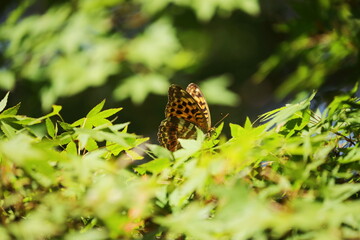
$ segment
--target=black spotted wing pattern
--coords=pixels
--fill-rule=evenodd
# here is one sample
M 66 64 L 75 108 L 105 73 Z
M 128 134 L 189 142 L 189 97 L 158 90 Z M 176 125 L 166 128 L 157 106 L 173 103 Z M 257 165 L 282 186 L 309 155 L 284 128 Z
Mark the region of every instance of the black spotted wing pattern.
M 205 133 L 209 132 L 211 125 L 210 114 L 208 106 L 204 97 L 199 88 L 196 84 L 191 83 L 188 86 L 186 91 L 179 86 L 175 85 L 170 86 L 168 94 L 168 102 L 165 109 L 165 119 L 161 122 L 158 133 L 158 139 L 161 145 L 172 151 L 178 150 L 181 147 L 178 138 L 191 139 L 196 139 L 196 127 L 200 128 Z

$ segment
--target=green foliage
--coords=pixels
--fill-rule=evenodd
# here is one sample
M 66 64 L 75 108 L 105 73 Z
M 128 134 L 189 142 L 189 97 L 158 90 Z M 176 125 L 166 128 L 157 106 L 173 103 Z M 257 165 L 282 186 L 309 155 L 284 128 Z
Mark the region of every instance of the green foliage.
M 277 81 L 273 85 L 279 85 L 276 93 L 278 97 L 283 97 L 292 92 L 316 89 L 333 79 L 342 82 L 338 76 L 346 73 L 346 82 L 358 82 L 359 44 L 359 8 L 355 1 L 318 0 L 302 2 L 294 0 L 273 4 L 267 1 L 245 0 L 184 0 L 180 1 L 166 0 L 149 1 L 145 0 L 123 1 L 119 0 L 99 1 L 80 0 L 75 3 L 67 1 L 50 5 L 29 15 L 33 1 L 24 1 L 12 11 L 3 14 L 7 19 L 0 27 L 0 51 L 2 56 L 0 64 L 0 88 L 6 90 L 14 89 L 22 81 L 40 91 L 35 93 L 41 100 L 43 110 L 48 110 L 60 98 L 68 97 L 79 93 L 90 87 L 102 86 L 115 79 L 117 86 L 113 87 L 112 95 L 117 101 L 129 98 L 136 104 L 142 104 L 149 94 L 165 94 L 170 80 L 189 75 L 210 79 L 229 72 L 235 74 L 240 66 L 225 62 L 223 67 L 213 73 L 210 65 L 207 77 L 198 70 L 207 66 L 210 56 L 215 55 L 216 60 L 221 57 L 216 48 L 225 41 L 221 38 L 232 38 L 232 35 L 223 34 L 235 28 L 244 28 L 241 33 L 228 48 L 222 48 L 218 51 L 225 54 L 224 60 L 231 59 L 233 54 L 250 58 L 249 64 L 253 69 L 245 75 L 234 76 L 238 82 L 244 81 L 252 75 L 252 82 Z M 246 53 L 248 44 L 255 45 L 251 50 L 258 49 L 256 45 L 266 45 L 263 39 L 252 41 L 256 37 L 262 36 L 263 27 L 256 29 L 252 26 L 238 24 L 250 18 L 255 22 L 270 22 L 271 34 L 266 35 L 264 39 L 270 38 L 274 35 L 281 36 L 269 54 L 262 55 L 256 62 L 250 60 L 259 53 Z M 213 96 L 217 94 L 218 86 L 222 87 L 224 98 L 211 97 L 211 102 L 218 104 L 232 106 L 239 102 L 239 97 L 224 87 L 230 85 L 229 78 L 219 77 L 217 86 L 204 81 L 206 95 Z M 240 20 L 236 18 L 223 21 L 222 25 L 207 25 L 214 19 L 226 19 L 240 12 L 244 15 Z M 214 32 L 210 33 L 207 27 L 213 27 Z M 245 41 L 240 47 L 234 43 Z M 244 62 L 241 70 L 248 66 Z M 195 16 L 192 19 L 186 11 Z M 223 33 L 216 29 L 225 29 Z
M 1 239 L 213 239 L 356 239 L 360 231 L 360 199 L 360 167 L 359 163 L 360 109 L 359 100 L 353 97 L 356 87 L 352 92 L 337 97 L 322 111 L 311 112 L 310 105 L 315 93 L 306 99 L 269 112 L 262 115 L 263 124 L 255 128 L 248 118 L 244 125 L 230 124 L 231 138 L 227 139 L 221 135 L 223 123 L 209 136 L 199 131 L 197 140 L 179 140 L 183 148 L 173 153 L 157 145 L 148 145 L 148 154 L 152 160 L 142 164 L 129 165 L 142 158 L 145 148 L 139 145 L 148 139 L 127 133 L 128 123 L 116 124 L 108 117 L 113 117 L 121 108 L 104 110 L 104 101 L 97 105 L 83 118 L 71 124 L 64 121 L 60 114 L 61 107 L 53 105 L 53 111 L 45 116 L 38 118 L 16 115 L 20 105 L 6 108 L 7 94 L 0 103 L 0 169 Z
M 104 100 L 91 110 L 86 117 L 70 124 L 63 121 L 60 114 L 61 107 L 53 105 L 53 112 L 43 117 L 33 118 L 17 115 L 18 105 L 2 111 L 0 115 L 1 129 L 0 151 L 1 155 L 1 223 L 7 228 L 1 228 L 0 239 L 10 239 L 11 235 L 17 239 L 36 239 L 61 236 L 68 238 L 76 238 L 75 229 L 85 231 L 95 239 L 118 235 L 117 224 L 126 224 L 126 218 L 122 212 L 125 205 L 135 206 L 137 201 L 145 201 L 147 196 L 144 191 L 140 193 L 146 198 L 140 200 L 131 192 L 135 190 L 134 186 L 140 181 L 134 174 L 123 169 L 130 161 L 143 158 L 133 149 L 148 139 L 127 133 L 127 123 L 114 124 L 108 119 L 122 109 L 113 109 L 103 110 Z M 108 231 L 92 231 L 98 220 L 109 227 Z M 7 99 L 7 94 L 0 104 L 4 109 Z M 121 185 L 127 186 L 128 190 L 114 189 Z M 110 208 L 108 202 L 116 201 Z M 93 217 L 96 215 L 102 216 L 98 219 Z M 94 210 L 98 211 L 94 216 Z
M 337 73 L 348 72 L 349 74 L 345 81 L 358 81 L 358 76 L 353 76 L 348 69 L 356 68 L 359 58 L 358 56 L 360 47 L 359 42 L 360 25 L 359 16 L 359 5 L 354 1 L 315 0 L 306 2 L 290 1 L 291 12 L 294 16 L 291 21 L 277 22 L 275 29 L 279 32 L 286 34 L 289 38 L 282 43 L 274 53 L 261 65 L 259 70 L 254 76 L 254 81 L 259 82 L 263 81 L 271 74 L 280 71 L 290 65 L 294 68 L 283 78 L 287 80 L 281 84 L 277 90 L 277 96 L 282 98 L 292 92 L 302 89 L 310 90 L 318 88 L 333 77 L 338 80 Z
M 81 0 L 73 4 L 67 2 L 49 7 L 43 14 L 34 14 L 28 17 L 23 16 L 30 5 L 30 1 L 25 1 L 9 15 L 5 23 L 0 26 L 0 35 L 1 51 L 4 57 L 0 72 L 0 88 L 11 91 L 20 80 L 30 82 L 38 88 L 43 109 L 49 110 L 51 106 L 59 97 L 68 97 L 78 93 L 92 86 L 101 86 L 108 82 L 110 78 L 117 79 L 118 86 L 114 88 L 113 95 L 115 99 L 120 100 L 130 98 L 136 104 L 141 104 L 150 93 L 165 95 L 171 77 L 177 72 L 197 66 L 202 57 L 198 50 L 183 46 L 178 36 L 172 18 L 166 15 L 157 18 L 156 14 L 172 2 L 168 0 L 155 2 L 141 1 L 135 1 L 127 3 L 120 1 L 93 1 Z M 178 5 L 192 7 L 197 13 L 200 19 L 209 20 L 215 13 L 217 8 L 230 12 L 235 9 L 242 9 L 252 14 L 256 14 L 258 10 L 257 2 L 242 3 L 234 1 L 214 1 L 210 4 L 202 1 L 184 1 Z M 237 99 L 225 102 L 226 98 L 222 101 L 229 105 L 234 105 Z M 230 95 L 231 91 L 224 89 Z
M 150 2 L 145 0 L 136 0 L 143 5 L 145 11 L 149 12 L 153 14 L 162 10 L 170 3 L 174 3 L 183 6 L 190 7 L 196 14 L 199 19 L 203 21 L 207 21 L 211 19 L 216 13 L 216 11 L 222 11 L 222 14 L 229 14 L 229 12 L 239 9 L 244 11 L 249 14 L 255 15 L 259 13 L 259 6 L 257 1 L 244 1 L 222 0 L 216 0 L 209 2 L 201 0 L 192 0 L 194 1 L 188 0 L 181 1 L 163 0 L 158 0 L 154 5 L 154 2 Z

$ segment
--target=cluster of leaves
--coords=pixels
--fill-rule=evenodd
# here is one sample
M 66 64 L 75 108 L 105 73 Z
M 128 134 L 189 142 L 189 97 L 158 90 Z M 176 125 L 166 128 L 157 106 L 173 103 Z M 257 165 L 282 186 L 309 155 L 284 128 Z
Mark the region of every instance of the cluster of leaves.
M 155 16 L 173 1 L 166 0 L 155 3 L 147 1 L 96 1 L 79 0 L 75 4 L 68 2 L 51 6 L 41 14 L 30 14 L 32 1 L 25 1 L 7 16 L 6 21 L 0 26 L 0 50 L 3 56 L 0 72 L 0 89 L 13 90 L 17 81 L 26 81 L 36 85 L 40 96 L 43 109 L 49 110 L 59 97 L 67 97 L 78 93 L 89 87 L 104 85 L 111 77 L 116 78 L 118 83 L 113 92 L 115 99 L 120 100 L 130 97 L 134 103 L 141 104 L 149 93 L 160 94 L 166 94 L 169 79 L 178 71 L 194 66 L 201 57 L 198 50 L 186 48 L 181 44 L 171 18 L 165 15 Z M 179 5 L 191 7 L 196 12 L 200 19 L 207 20 L 215 14 L 217 8 L 229 11 L 236 9 L 243 9 L 254 15 L 259 11 L 257 2 L 247 4 L 234 2 L 214 1 L 210 4 L 206 1 L 199 1 L 184 1 Z
M 243 127 L 230 123 L 231 137 L 229 141 L 220 135 L 223 124 L 209 137 L 199 132 L 197 140 L 180 140 L 183 148 L 173 153 L 157 145 L 147 145 L 152 160 L 144 164 L 130 165 L 142 158 L 140 144 L 148 139 L 127 133 L 127 123 L 115 124 L 108 119 L 121 109 L 102 110 L 104 102 L 100 103 L 83 118 L 71 124 L 66 123 L 59 114 L 61 107 L 55 105 L 52 112 L 44 117 L 34 118 L 17 115 L 18 105 L 5 110 L 7 96 L 0 103 L 0 124 L 1 129 L 0 150 L 0 199 L 1 213 L 0 239 L 202 239 L 354 239 L 359 236 L 360 208 L 360 167 L 359 163 L 360 107 L 358 100 L 353 97 L 355 91 L 336 97 L 324 111 L 311 112 L 310 104 L 315 94 L 300 102 L 283 107 L 262 115 L 263 124 L 255 128 L 248 119 Z
M 357 68 L 359 61 L 359 7 L 355 0 L 344 1 L 324 0 L 309 1 L 305 3 L 293 0 L 268 6 L 266 1 L 196 0 L 188 1 L 159 0 L 155 3 L 144 0 L 122 1 L 79 0 L 75 3 L 69 2 L 51 4 L 44 10 L 31 11 L 35 8 L 32 1 L 24 1 L 11 13 L 3 13 L 3 18 L 7 18 L 0 28 L 0 50 L 2 54 L 0 74 L 0 88 L 9 90 L 13 88 L 17 81 L 28 81 L 38 87 L 44 109 L 49 109 L 58 98 L 76 94 L 91 86 L 104 85 L 112 76 L 118 80 L 118 85 L 113 92 L 115 98 L 119 100 L 130 97 L 134 103 L 142 103 L 149 93 L 165 94 L 169 80 L 182 70 L 191 72 L 199 66 L 213 50 L 205 39 L 213 37 L 190 29 L 180 29 L 175 23 L 177 14 L 185 9 L 192 12 L 197 18 L 192 19 L 192 25 L 207 23 L 216 16 L 226 17 L 239 10 L 258 20 L 273 22 L 273 31 L 287 36 L 253 76 L 254 82 L 260 82 L 271 78 L 271 74 L 280 74 L 277 79 L 282 79 L 283 83 L 278 89 L 278 95 L 282 97 L 295 90 L 317 88 L 337 74 L 346 71 L 351 82 L 357 79 Z M 234 100 L 228 99 L 226 104 L 235 104 Z M 251 31 L 243 35 L 251 35 Z
M 282 98 L 292 92 L 296 92 L 299 89 L 305 89 L 309 90 L 316 89 L 323 85 L 326 81 L 337 80 L 339 75 L 346 74 L 345 82 L 354 82 L 358 81 L 357 66 L 359 62 L 359 54 L 360 46 L 359 37 L 360 31 L 359 10 L 359 6 L 357 2 L 352 0 L 348 1 L 320 0 L 303 2 L 295 1 L 288 1 L 283 8 L 288 10 L 282 12 L 283 17 L 276 20 L 274 29 L 285 34 L 289 38 L 280 44 L 278 48 L 260 67 L 253 79 L 257 82 L 263 81 L 271 74 L 277 74 L 290 66 L 292 70 L 281 76 L 285 81 L 277 88 L 277 95 Z
M 95 107 L 83 118 L 70 124 L 63 121 L 60 114 L 61 106 L 53 106 L 53 111 L 45 116 L 38 118 L 33 118 L 17 115 L 20 104 L 5 110 L 1 114 L 1 179 L 0 184 L 1 190 L 1 222 L 0 235 L 0 239 L 40 239 L 48 237 L 59 236 L 68 233 L 67 237 L 77 239 L 75 230 L 91 230 L 83 236 L 89 235 L 97 239 L 107 235 L 102 231 L 92 230 L 99 220 L 110 229 L 119 227 L 121 223 L 126 224 L 122 211 L 133 206 L 144 206 L 139 201 L 147 201 L 136 194 L 129 192 L 141 190 L 135 187 L 141 180 L 121 166 L 142 157 L 132 149 L 148 139 L 140 138 L 134 134 L 127 133 L 128 123 L 114 124 L 107 119 L 122 109 L 114 109 L 102 110 L 104 101 Z M 5 107 L 7 100 L 7 95 L 0 103 L 1 111 Z M 114 236 L 120 233 L 109 232 L 110 236 Z M 56 123 L 52 122 L 54 118 L 58 119 Z

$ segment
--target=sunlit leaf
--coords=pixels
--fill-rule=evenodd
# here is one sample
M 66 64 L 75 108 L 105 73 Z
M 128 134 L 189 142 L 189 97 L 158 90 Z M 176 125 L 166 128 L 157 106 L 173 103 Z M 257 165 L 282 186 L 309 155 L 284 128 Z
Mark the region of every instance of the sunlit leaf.
M 50 137 L 55 137 L 55 129 L 54 125 L 50 119 L 48 118 L 45 120 L 47 131 Z
M 0 112 L 3 111 L 3 110 L 6 106 L 9 94 L 9 91 L 5 96 L 0 102 Z

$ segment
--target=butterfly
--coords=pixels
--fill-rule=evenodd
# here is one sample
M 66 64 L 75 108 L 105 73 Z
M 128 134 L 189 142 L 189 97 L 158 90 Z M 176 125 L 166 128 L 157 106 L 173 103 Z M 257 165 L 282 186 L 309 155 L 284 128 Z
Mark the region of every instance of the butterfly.
M 197 134 L 196 127 L 200 128 L 204 133 L 208 133 L 211 129 L 211 119 L 208 105 L 203 94 L 197 85 L 193 83 L 190 83 L 185 90 L 177 85 L 173 84 L 169 87 L 168 96 L 168 102 L 165 109 L 165 119 L 160 123 L 158 134 L 158 142 L 172 152 L 178 150 L 181 146 L 178 140 L 179 138 L 188 139 L 195 139 Z

